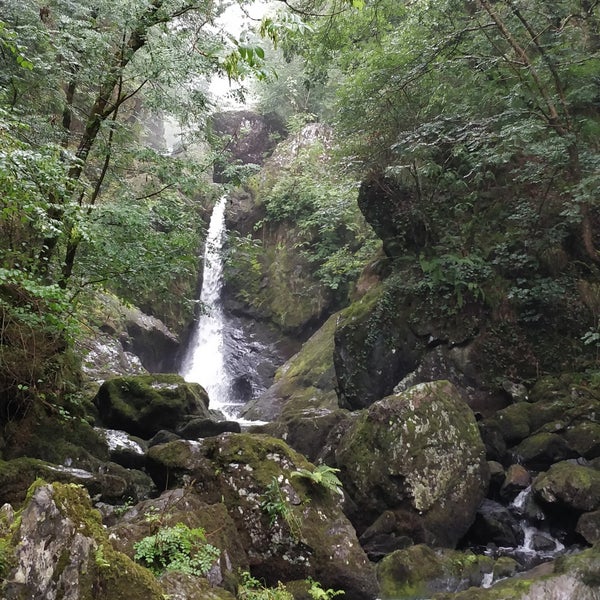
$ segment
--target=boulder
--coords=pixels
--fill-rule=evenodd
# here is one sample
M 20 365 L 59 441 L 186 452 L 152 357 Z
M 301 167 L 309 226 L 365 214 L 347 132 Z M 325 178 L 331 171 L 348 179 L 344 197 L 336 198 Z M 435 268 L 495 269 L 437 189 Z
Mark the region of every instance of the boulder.
M 190 488 L 164 491 L 158 498 L 147 500 L 129 508 L 109 531 L 111 540 L 115 548 L 131 557 L 135 554 L 134 544 L 146 537 L 155 534 L 159 528 L 172 527 L 181 523 L 192 529 L 200 528 L 204 530 L 207 541 L 220 550 L 220 556 L 217 564 L 213 566 L 207 576 L 214 586 L 233 586 L 239 570 L 248 570 L 248 557 L 240 541 L 239 534 L 223 503 L 207 504 Z
M 146 370 L 153 373 L 167 373 L 172 372 L 176 369 L 180 342 L 177 336 L 158 318 L 148 315 L 136 308 L 123 308 L 124 326 L 127 333 L 121 340 L 124 350 L 137 356 Z
M 144 439 L 149 439 L 162 429 L 176 430 L 192 417 L 211 418 L 208 409 L 208 397 L 204 389 L 198 384 L 185 382 L 179 375 L 171 374 L 167 375 L 149 375 L 126 377 L 118 377 L 104 381 L 93 401 L 98 409 L 101 421 L 107 427 L 121 430 Z
M 553 465 L 548 471 L 539 475 L 533 482 L 532 489 L 537 499 L 544 504 L 560 508 L 565 508 L 578 512 L 585 512 L 594 511 L 600 507 L 600 472 L 589 467 L 576 464 L 569 461 L 564 461 Z
M 490 543 L 500 547 L 516 547 L 523 542 L 523 532 L 518 521 L 505 506 L 491 500 L 485 499 L 477 511 L 475 520 L 467 535 L 467 539 L 472 543 L 484 546 Z
M 236 421 L 219 421 L 198 417 L 190 420 L 177 431 L 179 436 L 186 439 L 195 439 L 213 436 L 226 432 L 230 432 L 241 433 L 241 425 Z
M 512 501 L 522 491 L 528 487 L 531 483 L 532 478 L 528 470 L 521 465 L 517 464 L 512 464 L 507 470 L 505 478 L 500 489 L 500 496 L 505 500 Z
M 114 463 L 104 463 L 98 462 L 94 471 L 60 465 L 56 465 L 32 458 L 20 458 L 9 461 L 0 461 L 0 503 L 20 504 L 26 498 L 27 490 L 37 478 L 51 482 L 72 483 L 84 487 L 90 495 L 109 503 L 121 502 L 127 499 L 138 500 L 147 497 L 154 492 L 154 486 L 149 477 L 141 471 L 126 469 Z
M 1 597 L 5 600 L 20 600 L 27 598 L 50 600 L 78 600 L 85 597 L 94 600 L 163 600 L 164 591 L 149 571 L 136 564 L 125 555 L 114 550 L 100 521 L 99 514 L 93 509 L 88 495 L 80 486 L 57 484 L 37 484 L 31 491 L 12 539 L 14 546 L 5 547 L 3 553 L 11 552 L 10 569 L 4 581 Z
M 229 433 L 195 442 L 182 440 L 151 447 L 148 452 L 148 469 L 159 487 L 191 485 L 200 499 L 208 504 L 223 503 L 236 526 L 239 540 L 247 553 L 253 576 L 263 578 L 270 585 L 311 576 L 328 588 L 345 590 L 346 597 L 352 599 L 372 599 L 378 592 L 373 569 L 357 540 L 355 530 L 340 509 L 340 493 L 317 484 L 307 477 L 293 474 L 312 471 L 315 467 L 281 441 L 264 435 Z
M 482 584 L 485 575 L 493 572 L 494 561 L 489 557 L 445 549 L 435 551 L 425 545 L 419 545 L 396 551 L 383 558 L 376 569 L 381 589 L 381 597 L 385 599 L 429 599 L 434 593 L 451 589 L 458 591 Z
M 558 434 L 545 432 L 538 432 L 523 440 L 520 444 L 509 450 L 509 454 L 513 462 L 522 464 L 529 468 L 537 471 L 541 471 L 545 470 L 553 464 L 567 459 L 576 457 L 576 453 L 571 449 L 565 439 Z
M 600 552 L 596 547 L 577 554 L 564 556 L 558 559 L 553 563 L 546 563 L 530 571 L 511 578 L 500 581 L 488 589 L 473 588 L 457 593 L 441 593 L 433 595 L 433 600 L 590 600 L 598 600 L 598 574 L 600 570 Z
M 363 530 L 386 510 L 399 510 L 407 516 L 406 531 L 413 531 L 417 522 L 426 535 L 425 541 L 442 546 L 454 546 L 472 524 L 477 509 L 487 490 L 489 475 L 484 449 L 473 413 L 461 398 L 456 388 L 445 380 L 416 386 L 401 394 L 390 396 L 374 404 L 358 416 L 341 436 L 335 452 L 335 460 L 347 493 L 356 504 L 356 511 L 350 515 L 359 530 Z
M 334 363 L 340 407 L 355 410 L 364 408 L 392 393 L 396 384 L 416 368 L 425 345 L 423 341 L 416 336 L 409 325 L 408 310 L 402 311 L 401 307 L 405 304 L 404 299 L 398 297 L 399 292 L 380 286 L 373 288 L 362 298 L 340 313 L 337 323 L 334 340 Z M 390 306 L 396 307 L 391 311 Z
M 577 523 L 576 528 L 576 532 L 582 536 L 589 544 L 597 544 L 600 540 L 600 510 L 594 511 L 582 514 Z

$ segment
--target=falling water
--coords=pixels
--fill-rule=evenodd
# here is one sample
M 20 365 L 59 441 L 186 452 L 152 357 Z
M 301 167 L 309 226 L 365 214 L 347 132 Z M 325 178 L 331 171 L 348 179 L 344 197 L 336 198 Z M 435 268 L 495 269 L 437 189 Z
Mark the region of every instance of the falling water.
M 230 379 L 225 363 L 224 354 L 224 319 L 221 303 L 223 261 L 221 252 L 225 235 L 225 214 L 226 198 L 224 195 L 215 205 L 211 218 L 204 251 L 204 260 L 203 281 L 200 298 L 204 312 L 198 320 L 187 355 L 180 372 L 187 381 L 199 383 L 206 389 L 210 399 L 211 407 L 221 411 L 229 418 L 234 418 L 228 411 L 228 402 Z

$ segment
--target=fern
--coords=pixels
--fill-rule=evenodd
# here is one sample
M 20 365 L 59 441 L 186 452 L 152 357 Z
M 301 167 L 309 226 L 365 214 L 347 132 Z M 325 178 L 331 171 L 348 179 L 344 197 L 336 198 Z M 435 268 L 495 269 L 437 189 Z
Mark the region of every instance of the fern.
M 301 477 L 307 479 L 312 483 L 316 485 L 337 493 L 341 491 L 343 485 L 336 474 L 341 470 L 329 466 L 325 464 L 318 465 L 312 472 L 306 469 L 300 469 L 291 473 L 291 477 Z

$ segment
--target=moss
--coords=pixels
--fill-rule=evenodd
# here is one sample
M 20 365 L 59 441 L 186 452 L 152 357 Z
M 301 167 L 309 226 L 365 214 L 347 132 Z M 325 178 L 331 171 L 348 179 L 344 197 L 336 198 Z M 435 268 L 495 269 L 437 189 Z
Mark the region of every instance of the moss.
M 558 503 L 580 511 L 591 511 L 600 507 L 600 472 L 591 468 L 564 461 L 553 465 L 549 470 L 536 478 L 532 487 L 536 495 L 544 501 L 550 503 Z
M 532 406 L 524 402 L 520 402 L 509 406 L 497 412 L 491 420 L 496 423 L 504 439 L 509 445 L 521 441 L 529 435 L 531 430 L 530 425 L 530 414 L 532 411 Z
M 406 549 L 396 551 L 384 557 L 378 565 L 377 572 L 383 598 L 404 599 L 430 598 L 433 592 L 441 588 L 469 584 L 476 584 L 480 582 L 484 573 L 492 572 L 493 562 L 491 558 L 471 553 L 451 550 L 435 551 L 424 545 L 417 545 Z

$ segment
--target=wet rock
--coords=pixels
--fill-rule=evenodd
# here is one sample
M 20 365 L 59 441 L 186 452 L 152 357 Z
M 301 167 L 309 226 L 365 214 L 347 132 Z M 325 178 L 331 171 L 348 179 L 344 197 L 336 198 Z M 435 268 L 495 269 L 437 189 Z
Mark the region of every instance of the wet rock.
M 373 524 L 364 531 L 359 540 L 363 548 L 371 561 L 377 562 L 387 555 L 397 550 L 406 548 L 414 544 L 414 540 L 406 534 L 405 520 L 393 511 L 385 511 Z M 399 533 L 399 529 L 404 533 Z
M 105 381 L 100 388 L 94 400 L 99 412 L 101 421 L 106 427 L 123 430 L 131 434 L 148 440 L 162 429 L 175 430 L 191 416 L 210 418 L 208 410 L 208 396 L 200 385 L 186 382 L 179 375 L 170 375 L 152 375 L 132 377 L 118 377 Z
M 148 448 L 157 445 L 166 443 L 180 439 L 180 436 L 173 432 L 160 429 L 148 442 Z
M 209 437 L 228 432 L 241 433 L 241 425 L 236 421 L 217 421 L 212 419 L 198 418 L 190 420 L 177 431 L 180 437 L 187 439 L 195 439 Z
M 480 585 L 485 575 L 493 572 L 493 559 L 484 556 L 449 550 L 434 550 L 424 545 L 418 545 L 403 550 L 399 550 L 387 556 L 378 564 L 377 573 L 381 588 L 381 597 L 385 599 L 399 599 L 403 598 L 420 599 L 427 599 L 437 592 L 450 589 L 461 590 Z
M 520 492 L 528 487 L 531 483 L 531 476 L 528 470 L 521 465 L 517 464 L 512 464 L 508 469 L 503 483 L 500 490 L 500 496 L 504 499 L 510 501 L 514 499 Z
M 575 464 L 570 461 L 564 461 L 553 465 L 547 472 L 541 474 L 534 480 L 532 488 L 537 499 L 546 504 L 570 509 L 575 511 L 584 512 L 594 511 L 600 507 L 600 472 L 588 467 Z
M 513 404 L 497 412 L 494 416 L 489 418 L 488 423 L 492 422 L 496 424 L 507 446 L 513 446 L 529 436 L 531 432 L 531 429 L 529 421 L 532 405 L 522 401 L 521 403 Z
M 357 505 L 357 511 L 350 515 L 359 530 L 367 527 L 386 510 L 401 509 L 412 516 L 411 521 L 417 521 L 428 534 L 428 541 L 438 545 L 453 546 L 466 532 L 487 489 L 489 477 L 483 446 L 473 414 L 452 384 L 444 381 L 418 385 L 403 393 L 385 398 L 361 413 L 341 436 L 335 452 L 336 466 L 341 469 L 340 477 L 348 494 Z
M 576 456 L 576 454 L 562 437 L 554 433 L 541 432 L 533 435 L 527 438 L 508 452 L 514 462 L 520 463 L 533 470 L 541 471 L 545 470 L 553 464 Z
M 487 462 L 490 474 L 490 481 L 488 493 L 488 497 L 495 498 L 499 496 L 500 489 L 505 480 L 506 474 L 504 468 L 500 463 L 496 461 L 491 460 Z
M 486 499 L 482 503 L 477 511 L 474 522 L 467 535 L 468 542 L 484 546 L 490 543 L 492 543 L 500 547 L 515 547 L 523 542 L 523 533 L 519 523 L 516 519 L 506 507 L 496 502 Z
M 111 461 L 130 469 L 142 469 L 145 463 L 145 452 L 147 449 L 147 445 L 145 441 L 130 435 L 123 431 L 117 430 L 96 428 L 97 430 L 105 439 L 109 449 L 109 454 Z
M 598 600 L 598 572 L 600 572 L 600 553 L 594 548 L 577 554 L 561 557 L 553 563 L 547 563 L 530 571 L 499 582 L 489 589 L 473 588 L 457 593 L 441 593 L 433 596 L 433 600 L 559 600 L 567 599 L 572 600 Z
M 577 523 L 576 528 L 576 532 L 582 536 L 589 544 L 597 544 L 600 540 L 600 510 L 595 511 L 582 514 Z
M 340 494 L 312 484 L 306 478 L 291 475 L 300 469 L 311 471 L 314 467 L 280 440 L 263 435 L 241 434 L 225 434 L 196 442 L 182 440 L 150 448 L 148 452 L 148 469 L 159 486 L 191 484 L 196 494 L 207 504 L 223 502 L 239 533 L 238 537 L 247 553 L 253 575 L 271 584 L 304 578 L 311 576 L 322 583 L 325 588 L 344 589 L 347 598 L 366 599 L 376 596 L 377 586 L 373 570 L 356 537 L 355 531 L 340 509 Z

